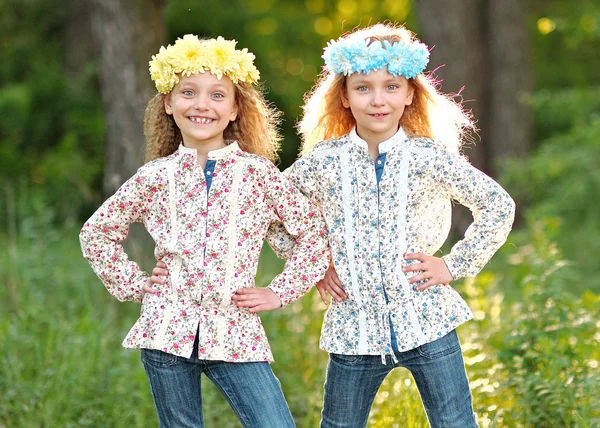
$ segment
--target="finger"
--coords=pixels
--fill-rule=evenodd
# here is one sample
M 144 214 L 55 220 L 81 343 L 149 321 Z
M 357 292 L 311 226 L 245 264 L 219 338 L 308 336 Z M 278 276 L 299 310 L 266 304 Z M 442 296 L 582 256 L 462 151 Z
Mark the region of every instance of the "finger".
M 422 261 L 425 259 L 426 255 L 422 253 L 418 252 L 420 253 L 406 253 L 404 254 L 404 258 L 407 260 L 418 260 Z
M 419 263 L 414 263 L 410 265 L 404 266 L 402 269 L 403 272 L 422 271 L 427 269 L 427 265 L 423 262 Z
M 423 291 L 437 284 L 436 283 L 436 282 L 431 279 L 425 283 L 421 285 L 417 286 L 417 291 Z
M 149 279 L 148 279 L 151 284 L 165 284 L 166 282 L 166 280 L 162 277 L 157 276 L 153 275 L 154 276 L 150 276 Z
M 236 306 L 239 307 L 253 307 L 261 304 L 265 301 L 264 300 L 258 299 L 249 299 L 245 300 L 237 300 L 236 302 Z
M 161 268 L 166 269 L 167 267 L 167 266 L 164 262 L 160 261 L 158 261 L 156 266 L 159 268 Z
M 409 284 L 413 284 L 413 283 L 428 279 L 431 279 L 431 274 L 428 274 L 424 272 L 420 274 L 413 276 L 412 277 L 408 279 Z
M 156 294 L 157 292 L 157 290 L 156 290 L 149 285 L 148 284 L 144 284 L 142 288 L 142 292 L 145 293 Z
M 156 267 L 152 270 L 153 275 L 158 276 L 168 276 L 169 274 L 168 270 L 162 268 Z
M 258 299 L 264 299 L 261 294 L 257 293 L 247 293 L 243 294 L 235 294 L 231 296 L 232 300 L 239 301 L 250 301 Z
M 342 286 L 341 280 L 340 280 L 338 275 L 336 271 L 332 271 L 332 280 L 337 286 L 341 288 Z
M 344 290 L 339 288 L 336 284 L 332 286 L 330 285 L 327 291 L 328 291 L 331 296 L 338 302 L 342 302 L 344 299 Z
M 276 306 L 272 304 L 264 303 L 251 308 L 249 310 L 250 313 L 255 313 L 265 311 L 271 311 L 278 308 L 280 306 Z
M 237 290 L 236 293 L 238 295 L 251 295 L 260 293 L 260 290 L 256 288 L 246 287 L 247 288 L 242 288 Z
M 326 290 L 319 287 L 317 287 L 317 289 L 320 295 L 322 300 L 325 305 L 329 305 L 329 299 L 328 301 Z

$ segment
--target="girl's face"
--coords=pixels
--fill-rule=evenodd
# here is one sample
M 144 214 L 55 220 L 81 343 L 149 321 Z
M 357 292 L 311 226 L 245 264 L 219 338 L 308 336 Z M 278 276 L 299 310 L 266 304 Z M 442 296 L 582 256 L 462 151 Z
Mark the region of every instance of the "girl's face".
M 368 143 L 378 144 L 390 138 L 398 131 L 400 119 L 406 106 L 411 104 L 414 90 L 406 78 L 399 76 L 395 77 L 387 71 L 387 67 L 367 74 L 354 73 L 346 78 L 346 88 L 342 95 L 342 102 L 343 106 L 350 109 L 356 122 L 357 134 Z
M 164 103 L 167 114 L 172 115 L 180 130 L 186 147 L 195 148 L 208 145 L 212 149 L 222 147 L 224 143 L 223 132 L 231 121 L 235 120 L 237 113 L 237 108 L 235 100 L 235 87 L 233 83 L 228 77 L 224 76 L 219 80 L 215 75 L 207 72 L 187 77 L 181 77 L 179 82 L 165 98 Z

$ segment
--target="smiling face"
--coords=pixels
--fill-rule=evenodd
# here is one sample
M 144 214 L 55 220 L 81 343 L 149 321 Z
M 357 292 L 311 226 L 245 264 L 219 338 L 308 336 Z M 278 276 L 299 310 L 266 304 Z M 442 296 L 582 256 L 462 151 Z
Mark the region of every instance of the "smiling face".
M 356 122 L 356 130 L 358 135 L 369 144 L 377 144 L 392 137 L 399 130 L 399 122 L 406 106 L 411 104 L 414 90 L 406 78 L 399 76 L 395 77 L 387 71 L 387 67 L 367 74 L 354 73 L 346 78 L 346 88 L 342 95 L 342 102 L 343 106 L 350 109 Z
M 204 148 L 210 150 L 218 149 L 224 146 L 223 132 L 231 121 L 235 120 L 237 116 L 237 108 L 235 100 L 235 87 L 232 81 L 224 75 L 220 80 L 214 75 L 207 72 L 180 78 L 179 82 L 170 93 L 165 96 L 164 103 L 166 113 L 172 115 L 181 132 L 185 146 L 191 148 Z

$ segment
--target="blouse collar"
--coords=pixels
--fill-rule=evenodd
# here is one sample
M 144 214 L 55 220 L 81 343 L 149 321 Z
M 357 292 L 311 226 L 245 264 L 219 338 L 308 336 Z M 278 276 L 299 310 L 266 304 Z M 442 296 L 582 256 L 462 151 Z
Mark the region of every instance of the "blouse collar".
M 237 141 L 231 141 L 228 145 L 221 149 L 213 150 L 208 152 L 208 159 L 217 159 L 225 157 L 237 151 L 241 150 L 238 145 Z M 189 155 L 197 156 L 197 150 L 192 148 L 186 147 L 181 142 L 178 149 L 178 153 L 182 154 Z
M 387 140 L 379 143 L 379 153 L 385 153 L 392 149 L 393 147 L 402 142 L 407 140 L 407 136 L 401 126 L 395 134 Z M 357 127 L 353 127 L 349 134 L 350 141 L 354 143 L 364 147 L 365 149 L 369 148 L 367 142 L 357 135 L 356 128 Z

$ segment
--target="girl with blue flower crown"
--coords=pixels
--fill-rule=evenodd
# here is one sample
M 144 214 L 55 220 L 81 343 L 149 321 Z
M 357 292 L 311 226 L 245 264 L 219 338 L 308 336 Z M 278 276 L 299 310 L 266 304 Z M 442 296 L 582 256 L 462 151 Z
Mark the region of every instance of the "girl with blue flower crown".
M 80 237 L 83 254 L 110 293 L 122 301 L 134 301 L 141 304 L 140 316 L 123 342 L 125 348 L 141 349 L 141 358 L 148 377 L 161 427 L 203 427 L 201 375 L 206 375 L 223 393 L 244 427 L 277 428 L 295 426 L 280 385 L 269 365 L 273 358 L 258 312 L 276 309 L 298 299 L 323 277 L 329 263 L 325 225 L 318 209 L 287 180 L 268 158 L 274 158 L 278 149 L 277 112 L 268 104 L 255 84 L 259 77 L 252 52 L 235 49 L 236 41 L 221 38 L 202 40 L 193 35 L 186 35 L 154 56 L 150 62 L 150 73 L 158 92 L 148 103 L 145 120 L 148 162 L 95 212 L 82 228 Z M 270 224 L 283 222 L 297 243 L 283 270 L 267 287 L 254 287 L 259 255 Z M 154 256 L 168 268 L 171 276 L 152 287 L 148 282 L 149 277 L 135 262 L 130 261 L 121 244 L 127 235 L 130 223 L 142 221 L 156 244 Z M 238 290 L 245 290 L 240 305 L 236 300 Z
M 466 303 L 449 283 L 478 273 L 507 238 L 512 225 L 515 206 L 509 195 L 492 179 L 472 166 L 459 152 L 464 133 L 475 128 L 469 116 L 453 99 L 438 92 L 432 79 L 423 73 L 429 57 L 429 49 L 402 26 L 378 24 L 331 41 L 324 51 L 325 68 L 314 89 L 307 96 L 299 129 L 303 137 L 302 156 L 285 172 L 295 185 L 321 208 L 327 224 L 332 263 L 323 281 L 316 285 L 326 305 L 328 292 L 333 298 L 324 318 L 320 346 L 330 354 L 325 385 L 321 427 L 365 427 L 375 394 L 388 373 L 396 367 L 405 367 L 413 374 L 431 427 L 477 427 L 470 391 L 456 328 L 473 317 Z M 436 257 L 450 231 L 452 199 L 469 208 L 474 220 L 461 240 L 444 257 Z M 284 255 L 294 243 L 282 227 L 269 240 Z

